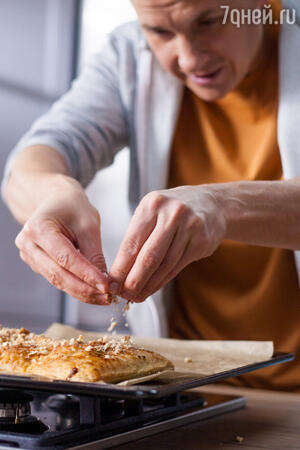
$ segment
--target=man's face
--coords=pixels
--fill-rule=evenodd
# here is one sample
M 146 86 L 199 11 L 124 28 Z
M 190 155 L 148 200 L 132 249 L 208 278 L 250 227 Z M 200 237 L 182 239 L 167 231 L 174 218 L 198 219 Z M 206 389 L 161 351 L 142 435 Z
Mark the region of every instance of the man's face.
M 178 78 L 200 98 L 207 101 L 214 101 L 224 96 L 239 84 L 256 63 L 263 41 L 263 25 L 244 24 L 240 28 L 229 22 L 230 14 L 225 24 L 222 23 L 225 11 L 221 6 L 229 6 L 230 8 L 245 9 L 261 8 L 266 2 L 265 0 L 132 0 L 147 41 L 154 54 L 163 68 Z

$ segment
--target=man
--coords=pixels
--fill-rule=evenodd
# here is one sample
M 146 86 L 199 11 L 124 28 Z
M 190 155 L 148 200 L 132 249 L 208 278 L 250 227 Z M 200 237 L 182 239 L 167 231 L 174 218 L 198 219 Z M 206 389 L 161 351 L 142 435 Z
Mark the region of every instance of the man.
M 300 343 L 300 299 L 296 268 L 292 250 L 300 250 L 300 182 L 298 177 L 300 169 L 296 123 L 299 102 L 295 100 L 298 84 L 295 65 L 300 33 L 297 25 L 285 24 L 279 37 L 279 25 L 245 23 L 240 26 L 224 18 L 225 7 L 239 11 L 265 8 L 262 0 L 133 0 L 140 23 L 127 25 L 113 33 L 107 46 L 85 70 L 70 92 L 59 101 L 46 116 L 39 120 L 19 144 L 8 164 L 3 192 L 12 213 L 24 226 L 16 241 L 22 259 L 57 287 L 87 303 L 107 304 L 107 293 L 119 294 L 135 303 L 133 325 L 151 328 L 153 334 L 164 334 L 166 314 L 161 301 L 148 298 L 175 277 L 175 294 L 168 316 L 169 335 L 182 338 L 231 339 L 273 339 L 277 350 L 299 351 Z M 128 144 L 131 151 L 131 173 L 129 197 L 134 214 L 117 256 L 108 274 L 101 246 L 99 213 L 89 204 L 82 187 L 87 185 L 97 171 L 111 163 L 116 152 Z M 300 359 L 294 363 L 249 376 L 235 382 L 260 387 L 299 390 Z M 273 4 L 275 18 L 279 18 L 279 1 Z

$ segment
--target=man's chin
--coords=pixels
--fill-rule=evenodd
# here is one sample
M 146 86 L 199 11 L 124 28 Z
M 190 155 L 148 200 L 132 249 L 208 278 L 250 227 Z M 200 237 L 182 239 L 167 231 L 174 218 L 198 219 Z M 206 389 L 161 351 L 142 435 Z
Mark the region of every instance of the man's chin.
M 196 86 L 190 83 L 186 85 L 197 97 L 204 101 L 209 102 L 213 102 L 225 97 L 228 92 L 229 91 L 224 88 L 218 87 L 213 87 L 207 88 Z

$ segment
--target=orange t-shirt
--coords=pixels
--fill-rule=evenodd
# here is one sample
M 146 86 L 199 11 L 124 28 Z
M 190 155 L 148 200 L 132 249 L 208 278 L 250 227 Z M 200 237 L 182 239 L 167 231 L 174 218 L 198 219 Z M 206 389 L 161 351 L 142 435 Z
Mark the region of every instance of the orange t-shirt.
M 270 367 L 253 373 L 229 380 L 231 384 L 273 389 L 300 391 L 300 294 L 293 252 L 285 249 L 258 247 L 231 241 L 223 241 L 211 257 L 189 264 L 175 279 L 175 298 L 169 320 L 170 336 L 177 338 L 189 339 L 252 340 L 273 340 L 276 351 L 294 351 L 297 355 L 295 361 Z M 186 88 L 174 138 L 170 164 L 169 187 L 246 180 L 281 180 L 282 169 L 277 137 L 278 77 L 278 27 L 269 27 L 267 57 L 256 72 L 247 76 L 239 86 L 220 100 L 213 102 L 204 102 Z

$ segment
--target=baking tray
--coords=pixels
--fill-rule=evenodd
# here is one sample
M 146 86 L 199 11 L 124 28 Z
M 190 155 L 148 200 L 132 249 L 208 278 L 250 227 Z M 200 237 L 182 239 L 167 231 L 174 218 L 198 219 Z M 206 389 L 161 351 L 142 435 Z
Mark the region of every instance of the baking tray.
M 276 352 L 271 359 L 257 363 L 247 365 L 234 369 L 207 376 L 201 375 L 184 379 L 165 382 L 161 380 L 153 380 L 143 383 L 130 386 L 124 386 L 108 384 L 85 383 L 81 382 L 57 380 L 50 381 L 40 380 L 33 377 L 9 375 L 0 373 L 0 388 L 12 388 L 25 389 L 33 391 L 35 390 L 84 396 L 96 396 L 127 399 L 140 398 L 159 398 L 181 391 L 194 388 L 205 385 L 224 380 L 228 378 L 244 374 L 273 365 L 290 361 L 294 359 L 295 355 L 291 353 Z

